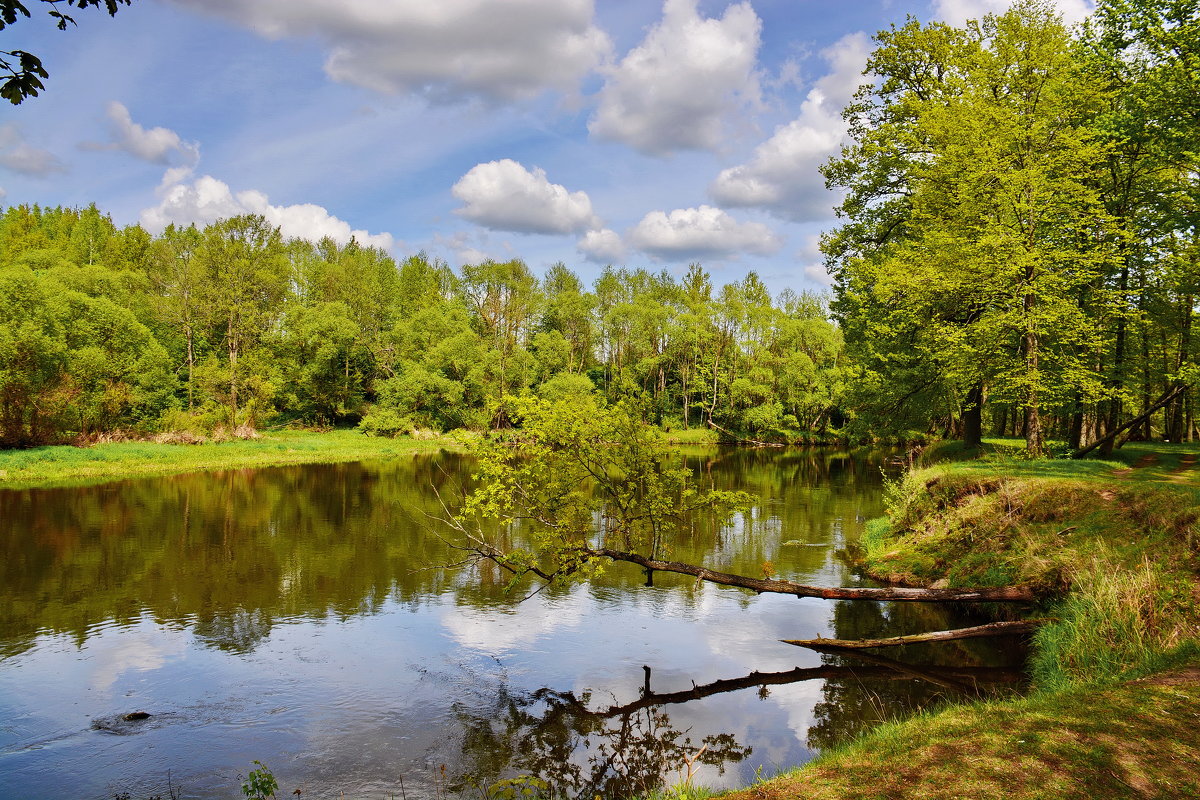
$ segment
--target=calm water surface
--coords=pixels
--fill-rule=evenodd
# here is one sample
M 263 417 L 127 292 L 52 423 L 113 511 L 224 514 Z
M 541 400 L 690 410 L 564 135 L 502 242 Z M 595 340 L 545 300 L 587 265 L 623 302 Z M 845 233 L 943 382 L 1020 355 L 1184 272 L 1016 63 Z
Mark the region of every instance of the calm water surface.
M 527 590 L 505 594 L 502 577 L 485 568 L 458 569 L 430 517 L 471 478 L 466 457 L 444 454 L 389 462 L 234 471 L 121 482 L 86 488 L 0 492 L 0 798 L 145 798 L 179 786 L 186 798 L 234 798 L 253 759 L 264 761 L 280 780 L 281 796 L 371 798 L 431 798 L 476 790 L 517 775 L 537 775 L 565 797 L 625 796 L 681 780 L 691 762 L 697 784 L 731 787 L 797 764 L 882 718 L 894 718 L 976 687 L 984 691 L 1015 691 L 1022 652 L 1013 641 L 903 648 L 887 654 L 916 670 L 810 653 L 777 639 L 915 633 L 963 622 L 926 605 L 855 603 L 763 596 L 660 574 L 651 589 L 632 565 L 614 565 L 597 581 L 520 600 Z M 821 585 L 861 584 L 839 555 L 881 511 L 882 452 L 712 450 L 696 452 L 689 462 L 720 487 L 750 490 L 760 502 L 726 528 L 701 527 L 673 547 L 673 558 L 758 576 L 768 561 L 780 577 Z M 147 711 L 147 720 L 126 723 L 122 714 Z

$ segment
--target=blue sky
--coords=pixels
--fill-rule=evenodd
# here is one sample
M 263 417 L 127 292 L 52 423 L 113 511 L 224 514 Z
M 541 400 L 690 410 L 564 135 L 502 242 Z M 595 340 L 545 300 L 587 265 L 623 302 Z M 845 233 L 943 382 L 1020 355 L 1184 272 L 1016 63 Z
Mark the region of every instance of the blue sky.
M 0 203 L 82 206 L 94 202 L 119 224 L 138 222 L 156 232 L 170 222 L 203 224 L 235 213 L 262 213 L 291 237 L 357 239 L 389 249 L 398 259 L 422 250 L 455 266 L 485 258 L 522 258 L 538 273 L 560 260 L 590 281 L 606 263 L 682 272 L 690 261 L 701 261 L 719 285 L 756 270 L 772 289 L 820 289 L 825 280 L 816 237 L 833 223 L 834 198 L 815 169 L 838 149 L 844 133 L 839 113 L 858 82 L 874 32 L 910 15 L 956 23 L 1007 7 L 1006 0 L 718 0 L 137 0 L 112 19 L 91 9 L 75 13 L 79 26 L 59 33 L 41 11 L 0 33 L 0 49 L 26 49 L 39 55 L 51 74 L 45 93 L 0 115 Z M 1069 22 L 1088 12 L 1089 0 L 1057 0 Z

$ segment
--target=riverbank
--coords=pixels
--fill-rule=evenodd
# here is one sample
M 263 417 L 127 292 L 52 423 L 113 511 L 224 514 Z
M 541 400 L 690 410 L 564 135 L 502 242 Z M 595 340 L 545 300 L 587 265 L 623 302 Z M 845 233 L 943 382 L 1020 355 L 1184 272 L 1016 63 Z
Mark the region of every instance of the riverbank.
M 952 800 L 1046 800 L 1050 798 L 1078 798 L 1082 800 L 1112 800 L 1128 798 L 1195 798 L 1200 794 L 1200 667 L 1193 667 L 1108 687 L 1080 686 L 1009 701 L 962 706 L 878 728 L 853 744 L 823 756 L 809 766 L 752 787 L 723 796 L 723 800 Z
M 349 462 L 420 453 L 465 449 L 461 432 L 418 439 L 369 436 L 355 430 L 310 431 L 306 430 L 262 431 L 259 438 L 195 444 L 154 442 L 137 440 L 100 443 L 86 446 L 60 445 L 0 451 L 0 489 L 82 485 L 126 478 L 225 469 L 265 467 L 293 464 Z M 716 432 L 706 428 L 664 431 L 663 438 L 670 446 L 716 446 L 720 442 Z
M 999 458 L 936 465 L 911 472 L 889 488 L 888 517 L 870 522 L 864 541 L 864 570 L 881 579 L 917 586 L 1033 586 L 1045 599 L 1035 615 L 1054 619 L 1035 634 L 1031 664 L 1034 692 L 1019 700 L 969 704 L 882 727 L 800 769 L 729 796 L 740 800 L 793 800 L 797 798 L 1179 798 L 1200 796 L 1200 507 L 1200 447 L 1186 445 L 1128 445 L 1116 461 L 1033 461 Z
M 300 431 L 263 432 L 260 438 L 201 444 L 170 444 L 141 441 L 103 443 L 85 447 L 50 446 L 16 450 L 0 450 L 0 489 L 81 485 L 134 477 L 214 470 L 264 467 L 308 463 L 329 463 L 391 458 L 397 456 L 451 449 L 462 449 L 462 445 L 449 435 L 423 439 L 372 437 L 348 429 L 324 432 Z

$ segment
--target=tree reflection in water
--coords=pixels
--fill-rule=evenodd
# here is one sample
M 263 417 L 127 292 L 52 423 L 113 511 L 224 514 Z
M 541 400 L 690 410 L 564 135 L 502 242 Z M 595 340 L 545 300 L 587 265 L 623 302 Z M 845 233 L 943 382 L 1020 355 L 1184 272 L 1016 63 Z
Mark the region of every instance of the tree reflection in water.
M 878 655 L 854 654 L 860 665 L 838 663 L 724 679 L 677 692 L 659 693 L 651 690 L 651 667 L 645 667 L 645 681 L 637 701 L 592 709 L 593 695 L 545 688 L 521 694 L 501 687 L 491 708 L 456 706 L 457 717 L 463 728 L 463 763 L 469 766 L 456 782 L 458 791 L 472 786 L 484 789 L 515 773 L 536 780 L 541 793 L 565 798 L 624 797 L 644 796 L 672 782 L 685 780 L 696 763 L 715 767 L 720 771 L 751 756 L 752 748 L 739 745 L 732 733 L 712 734 L 695 743 L 686 731 L 676 728 L 663 707 L 697 701 L 714 695 L 755 688 L 765 700 L 771 687 L 818 679 L 847 696 L 841 706 L 827 703 L 817 707 L 823 718 L 814 729 L 828 738 L 832 732 L 859 731 L 862 727 L 861 708 L 880 701 L 872 686 L 925 682 L 939 692 L 950 691 L 973 698 L 1018 690 L 1025 680 L 1020 670 L 1003 667 L 952 667 L 916 666 Z M 897 696 L 911 697 L 912 686 L 901 686 Z M 842 655 L 827 657 L 840 663 Z

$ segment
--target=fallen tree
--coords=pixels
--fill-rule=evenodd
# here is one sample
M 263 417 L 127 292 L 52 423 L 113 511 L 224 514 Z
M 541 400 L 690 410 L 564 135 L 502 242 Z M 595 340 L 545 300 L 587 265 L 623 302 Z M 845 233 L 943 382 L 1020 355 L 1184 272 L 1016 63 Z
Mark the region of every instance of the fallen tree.
M 1148 419 L 1156 412 L 1167 405 L 1182 394 L 1190 387 L 1186 384 L 1178 383 L 1167 389 L 1154 403 L 1149 406 L 1139 415 L 1122 424 L 1090 444 L 1075 451 L 1071 455 L 1072 459 L 1081 459 L 1094 450 L 1111 444 L 1123 433 L 1136 427 Z M 1101 451 L 1106 455 L 1111 451 L 1111 446 L 1106 450 Z
M 876 639 L 856 639 L 852 640 L 821 638 L 802 640 L 779 640 L 785 643 L 822 651 L 900 646 L 911 644 L 941 642 L 965 639 L 1032 633 L 1043 620 L 1022 620 L 1020 621 L 1000 621 L 972 627 Z
M 679 562 L 647 558 L 635 553 L 628 553 L 606 548 L 590 550 L 595 556 L 638 565 L 647 570 L 689 575 L 712 583 L 749 589 L 759 593 L 774 593 L 828 599 L 889 601 L 956 602 L 1031 602 L 1036 598 L 1031 590 L 1026 587 L 943 588 L 938 589 L 907 587 L 816 587 L 773 578 L 755 578 L 709 569 L 702 566 Z
M 488 438 L 477 447 L 479 487 L 467 497 L 460 514 L 447 514 L 443 521 L 454 534 L 449 543 L 474 558 L 493 562 L 511 575 L 510 586 L 531 575 L 548 585 L 591 577 L 611 561 L 635 564 L 645 570 L 648 583 L 656 571 L 683 574 L 704 581 L 760 592 L 829 599 L 940 602 L 1029 602 L 1035 599 L 1031 590 L 1023 586 L 968 588 L 854 587 L 815 587 L 767 576 L 759 579 L 665 558 L 673 539 L 691 530 L 699 515 L 709 515 L 720 524 L 751 503 L 749 494 L 701 487 L 692 472 L 668 454 L 659 436 L 629 405 L 601 408 L 591 397 L 581 397 L 553 404 L 532 398 L 507 399 L 509 416 L 521 426 L 516 436 Z

